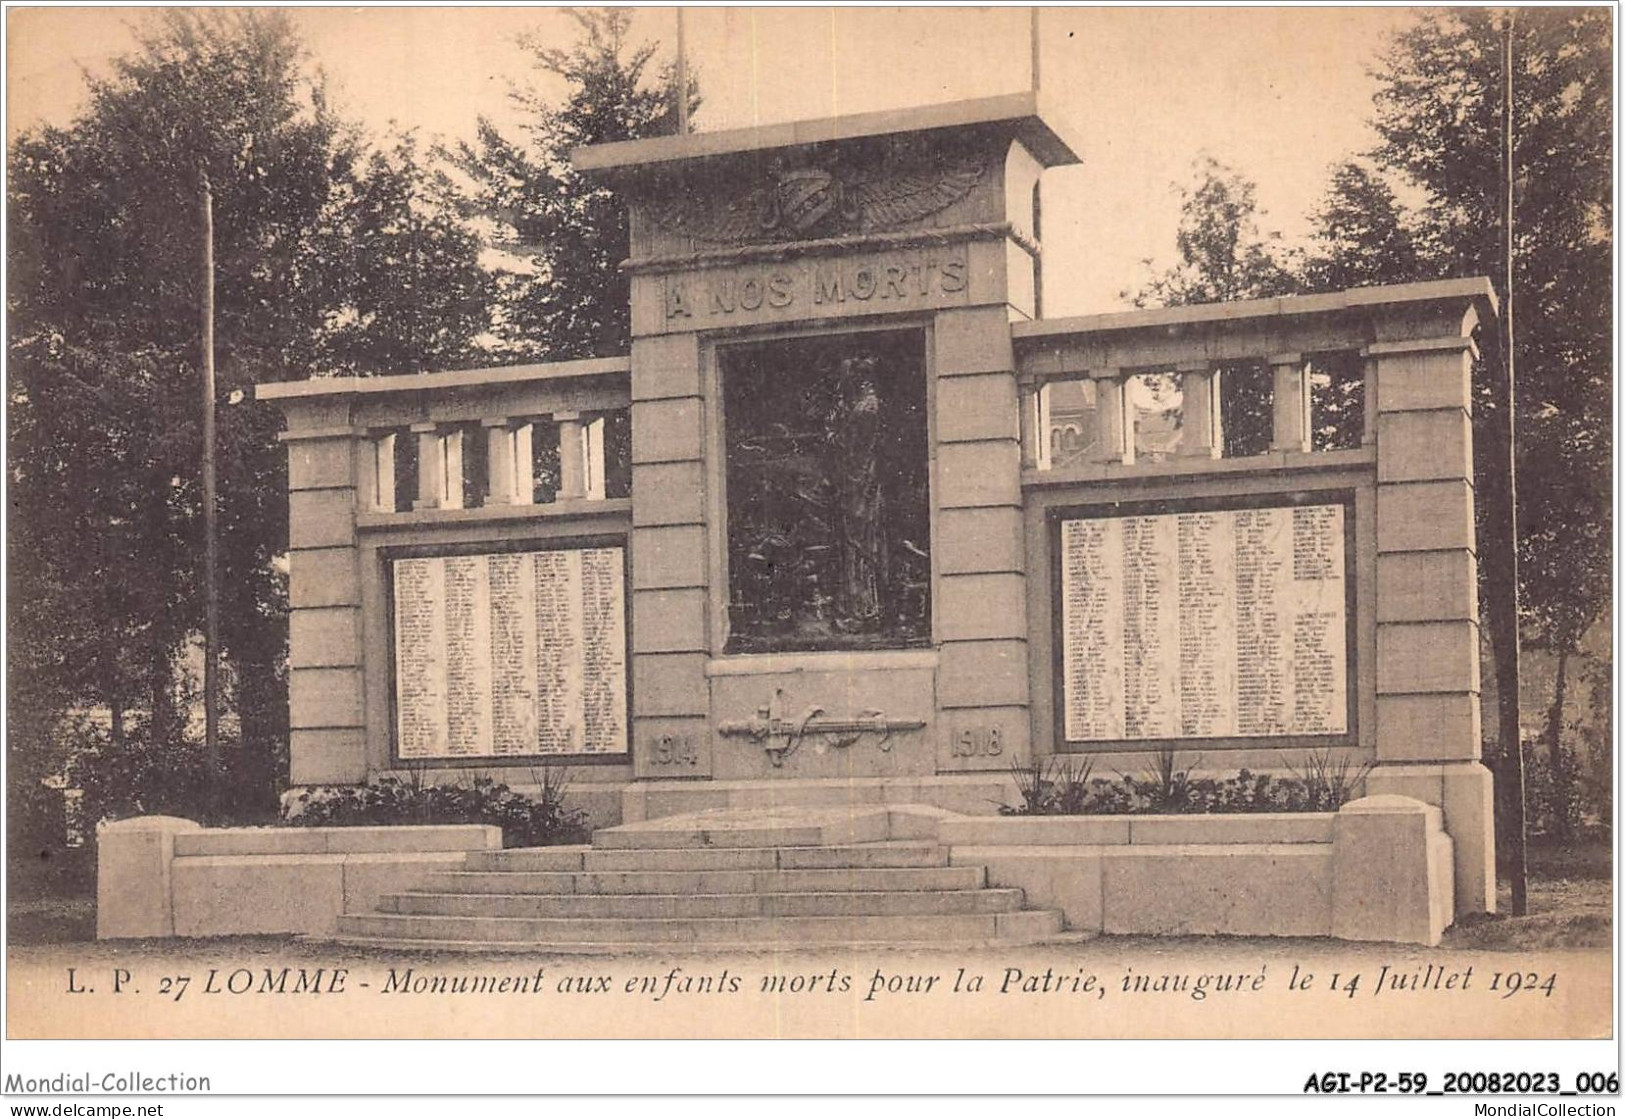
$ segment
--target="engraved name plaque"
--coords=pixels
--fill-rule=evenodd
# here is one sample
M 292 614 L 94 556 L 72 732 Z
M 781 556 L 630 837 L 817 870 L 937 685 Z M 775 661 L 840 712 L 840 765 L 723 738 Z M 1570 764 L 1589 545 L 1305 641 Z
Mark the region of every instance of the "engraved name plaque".
M 1349 733 L 1349 617 L 1345 563 L 1345 506 L 1339 503 L 1067 519 L 1060 522 L 1059 557 L 1064 730 L 1067 742 L 1155 741 L 1339 736 Z
M 619 546 L 450 556 L 399 558 L 392 561 L 393 623 L 397 753 L 402 760 L 621 754 L 627 753 L 626 637 L 623 551 Z

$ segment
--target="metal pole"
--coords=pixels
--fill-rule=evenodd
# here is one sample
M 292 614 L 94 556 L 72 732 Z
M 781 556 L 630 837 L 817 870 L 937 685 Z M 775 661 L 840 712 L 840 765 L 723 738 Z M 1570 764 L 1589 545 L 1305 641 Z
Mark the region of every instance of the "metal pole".
M 1521 694 L 1520 666 L 1521 650 L 1518 620 L 1519 582 L 1516 459 L 1516 396 L 1514 324 L 1514 233 L 1515 185 L 1513 103 L 1513 47 L 1514 13 L 1508 10 L 1503 21 L 1503 148 L 1505 204 L 1503 214 L 1504 254 L 1504 344 L 1502 358 L 1505 382 L 1506 498 L 1504 516 L 1504 541 L 1507 585 L 1497 609 L 1503 613 L 1500 626 L 1507 663 L 1498 673 L 1499 732 L 1510 765 L 1508 799 L 1513 832 L 1508 839 L 1513 914 L 1527 915 L 1527 839 L 1524 756 L 1518 707 Z
M 1040 10 L 1037 6 L 1030 8 L 1030 51 L 1031 73 L 1031 89 L 1036 94 L 1040 86 L 1041 58 L 1039 28 Z
M 204 692 L 206 756 L 214 774 L 218 774 L 221 760 L 218 736 L 218 689 L 217 662 L 219 646 L 218 618 L 215 432 L 214 278 L 212 193 L 207 175 L 203 173 L 201 181 L 202 253 L 201 348 L 202 384 L 202 477 L 204 540 L 205 592 Z
M 676 59 L 677 131 L 679 135 L 686 135 L 689 130 L 689 106 L 685 38 L 685 21 L 682 7 L 677 7 L 676 12 Z

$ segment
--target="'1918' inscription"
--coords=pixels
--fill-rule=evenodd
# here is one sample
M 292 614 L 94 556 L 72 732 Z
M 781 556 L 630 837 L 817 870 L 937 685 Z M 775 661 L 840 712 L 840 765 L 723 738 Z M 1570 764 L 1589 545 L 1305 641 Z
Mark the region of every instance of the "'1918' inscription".
M 1003 754 L 1002 734 L 1000 727 L 979 725 L 962 728 L 951 740 L 951 755 L 955 757 L 997 757 Z
M 964 259 L 920 255 L 852 262 L 813 262 L 804 266 L 767 266 L 757 270 L 730 270 L 709 275 L 668 277 L 665 284 L 665 315 L 667 320 L 693 320 L 769 310 L 783 311 L 792 308 L 823 308 L 834 312 L 846 305 L 926 303 L 967 291 L 968 267 Z

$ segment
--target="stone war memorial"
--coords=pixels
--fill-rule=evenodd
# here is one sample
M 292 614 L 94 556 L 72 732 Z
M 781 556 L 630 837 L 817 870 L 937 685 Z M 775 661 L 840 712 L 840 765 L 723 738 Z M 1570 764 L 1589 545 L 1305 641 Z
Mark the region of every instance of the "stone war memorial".
M 102 936 L 294 931 L 383 946 L 547 946 L 717 943 L 1019 944 L 1084 933 L 1316 936 L 1433 944 L 1454 920 L 1494 909 L 1492 778 L 1481 761 L 1470 366 L 1497 307 L 1482 278 L 1060 319 L 1043 316 L 1043 172 L 1078 159 L 1058 120 L 1030 92 L 880 114 L 606 144 L 575 157 L 630 208 L 631 349 L 626 355 L 553 364 L 262 385 L 285 414 L 290 489 L 292 785 L 492 778 L 522 789 L 560 778 L 594 827 L 590 845 L 504 850 L 494 828 L 211 829 L 160 818 L 113 826 L 104 841 Z M 1355 786 L 1333 811 L 1176 814 L 1004 814 L 1028 783 L 1157 771 L 1167 776 L 1346 772 Z

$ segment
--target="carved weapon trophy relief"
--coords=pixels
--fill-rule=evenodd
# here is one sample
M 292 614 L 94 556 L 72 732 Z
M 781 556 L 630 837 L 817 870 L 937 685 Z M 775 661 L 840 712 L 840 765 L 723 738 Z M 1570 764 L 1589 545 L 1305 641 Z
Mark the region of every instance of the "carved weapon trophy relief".
M 647 214 L 654 225 L 667 232 L 715 243 L 789 240 L 893 229 L 936 213 L 966 196 L 981 178 L 986 165 L 983 159 L 949 155 L 934 160 L 866 169 L 835 161 L 825 166 L 790 167 L 778 162 L 769 167 L 765 180 L 730 192 L 725 187 L 711 192 L 677 185 L 647 203 Z
M 771 703 L 758 709 L 756 716 L 748 720 L 724 720 L 717 725 L 719 735 L 745 737 L 762 746 L 774 767 L 781 767 L 806 739 L 814 738 L 814 751 L 821 754 L 832 748 L 845 749 L 855 744 L 865 735 L 875 736 L 875 745 L 882 752 L 890 752 L 892 735 L 895 731 L 920 729 L 926 725 L 923 719 L 889 719 L 879 710 L 866 710 L 847 718 L 827 717 L 822 706 L 810 705 L 795 718 L 784 715 L 784 689 L 776 689 Z

